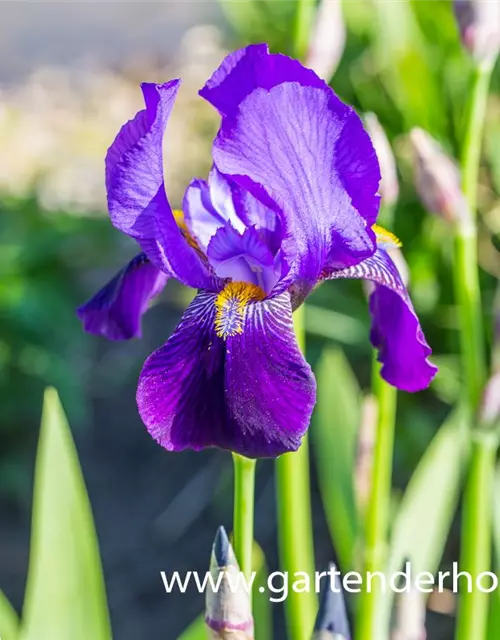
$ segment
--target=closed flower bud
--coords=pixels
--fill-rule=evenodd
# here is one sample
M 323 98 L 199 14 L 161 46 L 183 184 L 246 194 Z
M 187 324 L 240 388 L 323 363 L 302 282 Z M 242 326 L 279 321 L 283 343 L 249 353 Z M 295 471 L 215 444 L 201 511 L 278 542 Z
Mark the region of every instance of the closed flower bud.
M 410 134 L 410 141 L 412 149 L 414 162 L 414 173 L 415 187 L 422 202 L 429 211 L 438 214 L 450 223 L 459 222 L 465 222 L 470 219 L 470 212 L 460 184 L 460 173 L 456 165 L 439 144 L 428 133 L 421 129 L 415 127 Z
M 454 0 L 454 9 L 463 45 L 477 62 L 493 62 L 498 55 L 500 50 L 500 0 Z
M 486 426 L 494 426 L 496 423 L 500 423 L 500 370 L 490 377 L 487 383 L 482 396 L 479 414 L 480 423 Z
M 212 640 L 253 640 L 253 621 L 249 594 L 246 588 L 246 583 L 240 569 L 234 552 L 224 528 L 220 527 L 217 532 L 213 546 L 210 565 L 211 582 L 208 583 L 206 593 L 206 613 L 205 620 Z
M 395 204 L 399 195 L 399 186 L 397 174 L 396 164 L 393 152 L 384 130 L 380 124 L 376 115 L 372 113 L 367 113 L 364 117 L 365 126 L 370 136 L 378 158 L 381 172 L 381 180 L 379 188 L 379 192 L 381 196 L 382 203 L 390 206 Z
M 413 586 L 409 584 L 407 588 L 398 595 L 394 615 L 391 634 L 391 640 L 426 640 L 427 635 L 425 626 L 426 612 L 426 603 L 424 594 Z
M 351 637 L 342 588 L 339 573 L 334 564 L 331 564 L 326 576 L 323 577 L 319 609 L 313 633 L 312 640 L 350 640 Z
M 332 77 L 342 57 L 344 50 L 346 38 L 346 28 L 342 13 L 341 0 L 322 0 L 318 8 L 315 24 L 306 61 L 306 66 L 312 69 L 322 78 L 327 81 Z

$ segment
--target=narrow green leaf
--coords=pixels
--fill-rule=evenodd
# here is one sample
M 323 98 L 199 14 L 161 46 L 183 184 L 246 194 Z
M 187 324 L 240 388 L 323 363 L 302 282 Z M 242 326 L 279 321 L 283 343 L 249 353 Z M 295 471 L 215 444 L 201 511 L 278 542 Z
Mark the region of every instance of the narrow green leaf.
M 0 640 L 17 640 L 19 633 L 19 620 L 17 614 L 4 593 L 0 589 Z
M 354 560 L 354 550 L 359 528 L 359 522 L 353 481 L 355 473 L 355 457 L 358 428 L 360 419 L 361 389 L 342 350 L 329 347 L 322 353 L 317 370 L 318 400 L 310 436 L 317 465 L 319 486 L 331 537 L 342 568 L 346 571 L 352 569 Z
M 102 571 L 90 505 L 70 430 L 56 391 L 48 388 L 45 394 L 41 429 L 36 464 L 29 572 L 23 614 L 21 640 L 109 640 L 111 636 Z
M 395 520 L 392 532 L 387 574 L 391 575 L 400 570 L 406 560 L 410 561 L 413 575 L 426 571 L 433 573 L 437 571 L 457 505 L 468 453 L 468 437 L 464 412 L 460 409 L 456 409 L 439 430 L 420 461 L 412 477 L 402 498 Z M 384 600 L 386 621 L 390 617 L 392 599 L 389 592 Z
M 208 632 L 205 623 L 203 614 L 200 614 L 185 630 L 178 638 L 178 640 L 208 640 Z

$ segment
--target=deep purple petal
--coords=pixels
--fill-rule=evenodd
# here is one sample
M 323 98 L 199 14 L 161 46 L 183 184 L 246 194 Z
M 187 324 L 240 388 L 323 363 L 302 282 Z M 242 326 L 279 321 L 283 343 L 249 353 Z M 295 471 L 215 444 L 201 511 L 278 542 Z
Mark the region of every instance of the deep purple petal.
M 297 82 L 281 84 L 266 90 L 258 89 L 246 97 L 235 115 L 224 119 L 214 145 L 214 160 L 218 169 L 269 206 L 281 211 L 286 234 L 282 249 L 291 267 L 290 278 L 305 281 L 311 288 L 325 266 L 339 268 L 353 265 L 372 255 L 375 248 L 374 236 L 371 227 L 378 205 L 376 190 L 379 178 L 378 163 L 370 141 L 354 111 L 342 103 L 325 84 L 321 87 L 301 86 Z
M 325 274 L 325 278 L 333 279 L 342 278 L 352 278 L 370 280 L 376 285 L 370 296 L 370 308 L 372 319 L 371 342 L 379 351 L 378 359 L 382 364 L 381 374 L 387 382 L 400 389 L 411 392 L 422 390 L 428 386 L 438 370 L 428 359 L 432 352 L 426 340 L 406 288 L 395 265 L 386 251 L 379 247 L 375 254 L 360 264 L 341 271 L 334 271 L 330 274 Z
M 108 204 L 112 222 L 117 228 L 137 240 L 149 258 L 156 266 L 191 287 L 212 287 L 212 279 L 203 261 L 198 254 L 186 241 L 178 227 L 167 199 L 164 187 L 162 142 L 166 126 L 179 85 L 178 79 L 162 85 L 142 84 L 146 109 L 140 112 L 122 128 L 109 150 L 106 159 L 106 182 L 108 193 Z
M 136 337 L 141 337 L 141 318 L 149 306 L 150 301 L 161 292 L 169 276 L 159 270 L 146 258 L 145 254 L 139 254 L 91 299 L 77 310 L 77 315 L 83 323 L 85 331 L 94 334 L 103 336 L 111 340 L 124 340 Z
M 314 379 L 295 342 L 289 300 L 283 299 L 248 305 L 242 334 L 223 340 L 215 334 L 216 295 L 201 291 L 190 305 L 170 340 L 148 358 L 140 375 L 137 397 L 139 412 L 150 434 L 166 449 L 178 451 L 187 448 L 198 450 L 213 446 L 231 450 L 250 457 L 273 457 L 298 447 L 308 425 L 314 402 Z
M 302 66 L 299 62 L 281 54 L 270 54 L 267 44 L 254 44 L 229 54 L 200 91 L 200 95 L 212 104 L 224 117 L 236 112 L 241 102 L 257 88 L 269 89 L 283 82 L 298 82 L 303 86 L 324 87 L 324 83 L 313 71 Z
M 302 437 L 308 428 L 312 411 L 315 403 L 316 387 L 314 376 L 309 365 L 305 360 L 297 344 L 293 327 L 291 303 L 289 294 L 285 292 L 275 298 L 249 304 L 245 309 L 241 332 L 227 339 L 226 389 L 230 413 L 245 430 L 246 438 L 259 442 L 259 448 L 269 455 L 276 456 L 299 447 Z

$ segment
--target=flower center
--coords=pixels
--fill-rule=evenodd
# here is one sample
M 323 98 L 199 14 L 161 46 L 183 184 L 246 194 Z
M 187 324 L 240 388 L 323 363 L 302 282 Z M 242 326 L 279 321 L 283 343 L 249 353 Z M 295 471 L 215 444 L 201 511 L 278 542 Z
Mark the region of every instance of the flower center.
M 225 339 L 243 332 L 243 320 L 245 308 L 250 302 L 264 299 L 266 295 L 262 288 L 254 284 L 246 282 L 230 282 L 226 286 L 218 295 L 215 302 L 216 309 L 215 326 L 217 336 Z

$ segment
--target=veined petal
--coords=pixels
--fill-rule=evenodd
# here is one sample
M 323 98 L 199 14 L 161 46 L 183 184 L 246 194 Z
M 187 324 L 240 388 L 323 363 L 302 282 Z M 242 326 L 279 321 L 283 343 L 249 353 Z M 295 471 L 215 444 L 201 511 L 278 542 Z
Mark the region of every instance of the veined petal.
M 83 323 L 85 331 L 94 334 L 103 336 L 111 340 L 124 340 L 136 337 L 141 337 L 141 318 L 149 306 L 150 301 L 161 292 L 166 283 L 168 276 L 163 272 L 158 270 L 147 258 L 143 252 L 137 256 L 94 296 L 77 310 L 77 315 Z
M 379 247 L 374 255 L 361 263 L 346 269 L 323 274 L 323 279 L 354 278 L 372 281 L 375 285 L 370 297 L 370 310 L 372 317 L 371 342 L 379 351 L 378 359 L 382 364 L 381 374 L 387 382 L 405 391 L 414 392 L 424 389 L 428 386 L 437 372 L 437 368 L 428 360 L 431 350 L 426 340 L 406 288 L 396 267 L 386 251 Z
M 108 194 L 108 204 L 112 223 L 123 232 L 136 239 L 147 256 L 157 267 L 174 276 L 188 286 L 206 288 L 212 286 L 212 278 L 203 261 L 198 254 L 186 241 L 179 230 L 166 196 L 164 184 L 162 143 L 165 130 L 179 85 L 178 79 L 162 85 L 142 84 L 146 109 L 138 113 L 133 120 L 124 125 L 109 150 L 106 159 L 106 182 Z
M 243 435 L 249 446 L 255 447 L 255 456 L 276 456 L 298 448 L 307 429 L 315 402 L 316 386 L 314 376 L 309 365 L 305 360 L 297 344 L 293 327 L 291 301 L 287 291 L 278 296 L 261 301 L 253 301 L 245 306 L 242 322 L 242 330 L 227 339 L 226 385 L 227 399 L 230 413 L 243 430 Z
M 187 448 L 198 450 L 213 446 L 235 451 L 249 457 L 275 456 L 298 447 L 302 436 L 307 428 L 314 401 L 314 378 L 295 341 L 288 295 L 261 303 L 247 300 L 242 315 L 242 330 L 223 339 L 216 335 L 216 294 L 201 291 L 190 305 L 170 340 L 148 358 L 140 375 L 137 398 L 140 415 L 151 435 L 166 449 L 178 451 Z
M 275 260 L 273 255 L 255 228 L 250 226 L 241 235 L 228 223 L 217 231 L 210 241 L 207 253 L 208 259 L 216 274 L 222 278 L 230 278 L 234 281 L 242 281 L 260 286 L 269 295 L 281 274 L 281 264 Z
M 298 82 L 303 86 L 325 87 L 324 83 L 313 71 L 302 66 L 299 62 L 281 54 L 270 54 L 267 44 L 262 43 L 248 46 L 229 54 L 200 91 L 200 95 L 213 105 L 224 116 L 234 114 L 238 109 L 241 102 L 257 88 L 269 89 L 278 84 L 285 82 Z
M 375 239 L 371 227 L 378 209 L 379 198 L 376 192 L 380 177 L 377 159 L 369 138 L 355 112 L 341 102 L 328 86 L 301 86 L 299 82 L 283 82 L 268 89 L 256 89 L 242 101 L 237 112 L 224 119 L 213 149 L 214 161 L 219 170 L 250 192 L 267 206 L 280 212 L 286 235 L 283 244 L 284 254 L 291 268 L 288 278 L 306 282 L 311 289 L 324 268 L 341 268 L 357 264 L 374 253 Z

